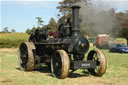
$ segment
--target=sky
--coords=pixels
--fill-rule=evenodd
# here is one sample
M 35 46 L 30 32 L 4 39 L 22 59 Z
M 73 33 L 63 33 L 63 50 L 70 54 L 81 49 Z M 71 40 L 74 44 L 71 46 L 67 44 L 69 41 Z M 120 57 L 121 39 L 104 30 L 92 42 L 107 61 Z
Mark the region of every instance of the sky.
M 48 24 L 49 21 L 52 16 L 57 22 L 58 18 L 57 15 L 59 12 L 59 10 L 55 8 L 59 5 L 58 2 L 63 0 L 0 0 L 1 1 L 0 4 L 0 10 L 1 14 L 0 19 L 1 20 L 0 27 L 0 31 L 2 31 L 4 27 L 8 27 L 8 30 L 11 31 L 11 29 L 15 29 L 18 32 L 25 32 L 27 28 L 32 28 L 33 26 L 37 26 L 37 21 L 36 17 L 41 17 L 43 19 L 44 23 L 44 24 Z M 128 0 L 94 0 L 95 3 L 99 5 L 99 7 L 103 8 L 101 7 L 115 8 L 118 12 L 128 10 Z

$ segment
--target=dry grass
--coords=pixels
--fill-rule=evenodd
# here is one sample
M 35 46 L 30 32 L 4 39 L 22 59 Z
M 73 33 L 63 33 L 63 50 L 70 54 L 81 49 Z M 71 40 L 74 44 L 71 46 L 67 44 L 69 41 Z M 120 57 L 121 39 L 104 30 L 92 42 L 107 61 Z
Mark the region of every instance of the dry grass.
M 66 79 L 57 79 L 53 77 L 52 76 L 49 69 L 46 67 L 41 68 L 31 72 L 26 72 L 19 70 L 18 62 L 17 58 L 18 53 L 18 49 L 0 49 L 0 85 L 128 85 L 128 54 L 127 54 L 109 53 L 107 50 L 103 50 L 106 56 L 107 56 L 108 62 L 108 67 L 107 71 L 103 77 L 96 77 L 83 73 L 84 70 L 78 70 L 74 72 L 75 73 L 69 75 Z
M 10 54 L 8 55 L 13 54 L 17 52 L 18 52 L 18 48 L 0 48 L 0 52 L 6 54 Z

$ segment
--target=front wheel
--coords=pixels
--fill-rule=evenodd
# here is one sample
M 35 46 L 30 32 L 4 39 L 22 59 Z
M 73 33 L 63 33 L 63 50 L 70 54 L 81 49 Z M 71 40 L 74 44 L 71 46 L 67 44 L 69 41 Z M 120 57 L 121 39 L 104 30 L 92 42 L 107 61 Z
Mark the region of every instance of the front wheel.
M 87 60 L 91 60 L 96 61 L 96 68 L 89 68 L 88 70 L 92 75 L 97 76 L 101 76 L 106 72 L 107 66 L 107 60 L 103 52 L 102 52 L 98 50 L 94 50 L 90 51 L 88 55 Z
M 70 67 L 70 62 L 69 57 L 66 51 L 62 50 L 58 50 L 56 51 L 55 51 L 51 59 L 51 70 L 54 77 L 62 79 L 66 78 L 68 76 Z
M 24 71 L 33 71 L 35 67 L 34 53 L 35 48 L 36 49 L 33 43 L 31 42 L 24 42 L 26 43 L 22 43 L 20 46 L 19 51 L 19 63 L 18 61 L 20 69 Z

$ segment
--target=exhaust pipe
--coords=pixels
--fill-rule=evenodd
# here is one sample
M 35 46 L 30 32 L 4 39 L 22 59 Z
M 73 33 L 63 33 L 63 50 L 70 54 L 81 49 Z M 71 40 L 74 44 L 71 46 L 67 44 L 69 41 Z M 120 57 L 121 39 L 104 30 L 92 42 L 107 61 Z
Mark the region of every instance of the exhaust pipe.
M 80 30 L 79 27 L 79 12 L 80 6 L 76 5 L 74 5 L 70 8 L 72 8 L 72 35 L 75 36 L 79 35 Z

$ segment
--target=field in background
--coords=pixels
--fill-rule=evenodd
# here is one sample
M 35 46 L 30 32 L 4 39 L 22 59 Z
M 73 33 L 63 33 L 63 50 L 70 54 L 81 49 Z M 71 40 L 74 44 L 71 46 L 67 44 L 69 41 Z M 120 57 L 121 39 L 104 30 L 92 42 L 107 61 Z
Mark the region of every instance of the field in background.
M 123 44 L 127 45 L 127 42 L 125 38 L 117 38 L 116 41 L 120 43 L 125 43 Z
M 15 48 L 19 46 L 22 42 L 28 41 L 29 35 L 25 33 L 0 33 L 0 48 L 13 48 L 11 47 Z M 116 41 L 120 43 L 125 43 L 126 45 L 126 39 L 122 38 L 117 38 Z M 89 37 L 88 39 L 90 43 L 92 43 L 97 39 L 94 37 Z
M 57 79 L 53 77 L 52 76 L 49 69 L 46 67 L 41 68 L 31 72 L 25 72 L 20 70 L 18 64 L 18 49 L 9 49 L 3 48 L 5 49 L 0 49 L 0 85 L 128 85 L 128 54 L 113 53 L 109 53 L 108 50 L 102 50 L 105 54 L 107 57 L 108 62 L 108 66 L 107 71 L 103 77 L 96 77 L 89 75 L 88 76 L 87 70 L 78 70 L 71 74 L 65 79 Z
M 29 36 L 28 34 L 24 33 L 0 33 L 0 48 L 6 48 L 17 47 L 23 42 L 28 40 Z
M 123 43 L 126 44 L 127 42 L 125 38 L 116 38 L 115 41 L 119 43 Z M 88 37 L 89 42 L 92 43 L 96 40 L 96 37 Z

